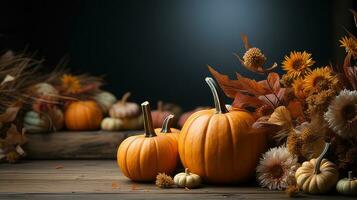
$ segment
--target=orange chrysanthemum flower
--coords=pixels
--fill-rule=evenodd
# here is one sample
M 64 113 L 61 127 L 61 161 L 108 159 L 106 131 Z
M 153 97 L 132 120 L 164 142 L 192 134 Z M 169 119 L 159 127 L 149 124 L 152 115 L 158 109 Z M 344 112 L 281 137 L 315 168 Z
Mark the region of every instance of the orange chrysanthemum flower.
M 350 54 L 356 59 L 357 57 L 357 42 L 354 38 L 350 37 L 343 37 L 340 41 L 340 47 L 344 47 L 346 52 Z
M 79 92 L 81 88 L 80 80 L 76 77 L 72 75 L 64 74 L 61 78 L 62 84 L 62 88 L 68 93 L 70 93 L 75 94 Z

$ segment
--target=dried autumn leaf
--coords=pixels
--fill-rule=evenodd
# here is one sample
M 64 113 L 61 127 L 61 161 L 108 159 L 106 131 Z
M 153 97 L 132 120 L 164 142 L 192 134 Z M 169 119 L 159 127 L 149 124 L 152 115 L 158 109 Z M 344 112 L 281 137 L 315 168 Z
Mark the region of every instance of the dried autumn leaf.
M 344 59 L 343 69 L 344 75 L 347 79 L 351 85 L 354 90 L 356 90 L 357 88 L 357 82 L 356 78 L 355 73 L 351 73 L 351 60 L 352 56 L 349 52 Z
M 116 182 L 112 182 L 112 189 L 119 189 L 120 187 L 118 183 Z
M 271 72 L 273 73 L 269 73 L 266 81 L 269 87 L 273 89 L 272 90 L 276 93 L 278 93 L 281 87 L 280 86 L 280 78 L 279 74 L 275 73 Z
M 247 50 L 251 48 L 251 46 L 248 41 L 248 36 L 247 35 L 242 33 L 241 36 L 241 38 L 245 48 L 245 50 Z
M 252 107 L 256 108 L 264 104 L 263 103 L 260 99 L 259 99 L 254 96 L 246 95 L 243 94 L 239 92 L 237 92 L 234 100 L 232 104 L 233 107 L 237 108 L 241 108 Z
M 295 119 L 300 118 L 304 118 L 304 113 L 303 108 L 301 102 L 297 100 L 292 100 L 294 101 L 290 101 L 287 107 L 287 108 L 290 113 L 292 118 Z
M 210 66 L 208 66 L 208 68 L 213 77 L 215 78 L 218 83 L 218 84 L 223 91 L 226 95 L 227 96 L 231 98 L 235 98 L 236 94 L 239 90 L 243 89 L 243 87 L 240 81 L 236 80 L 232 80 L 226 75 L 221 74 L 215 70 Z
M 3 80 L 0 85 L 4 85 L 5 83 L 10 82 L 16 79 L 14 78 L 16 77 L 14 77 L 10 75 L 6 75 L 6 76 Z
M 247 78 L 243 76 L 238 73 L 236 73 L 237 77 L 237 79 L 242 87 L 243 90 L 242 91 L 258 96 L 262 95 L 271 94 L 272 92 L 273 91 L 268 88 L 267 88 L 262 84 L 261 84 L 254 80 Z
M 59 164 L 57 166 L 56 164 L 54 168 L 57 169 L 63 169 L 65 167 L 63 165 Z
M 5 112 L 1 114 L 0 115 L 0 122 L 3 123 L 11 122 L 15 120 L 18 112 L 19 111 L 21 107 L 19 106 L 13 106 L 15 107 L 11 107 L 7 108 Z
M 10 127 L 7 131 L 7 133 L 5 139 L 3 139 L 6 144 L 15 146 L 20 145 L 21 145 L 25 144 L 27 140 L 25 136 L 25 131 L 26 130 L 22 129 L 22 133 L 20 133 L 17 129 L 17 127 L 13 124 L 12 123 Z

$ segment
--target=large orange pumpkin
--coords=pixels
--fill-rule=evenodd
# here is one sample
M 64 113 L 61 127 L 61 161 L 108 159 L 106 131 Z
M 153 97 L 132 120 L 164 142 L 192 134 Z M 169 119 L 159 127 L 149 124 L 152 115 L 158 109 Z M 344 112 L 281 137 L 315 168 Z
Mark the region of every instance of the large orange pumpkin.
M 215 109 L 205 110 L 199 111 L 190 116 L 182 128 L 179 138 L 179 154 L 184 167 L 189 168 L 192 172 L 202 177 L 206 182 L 222 184 L 225 183 L 232 183 L 245 181 L 254 175 L 255 169 L 260 156 L 266 149 L 266 135 L 262 132 L 255 132 L 251 131 L 251 126 L 255 120 L 252 115 L 242 110 L 236 109 L 227 110 L 224 103 L 221 98 L 216 84 L 213 79 L 208 77 L 206 80 L 213 94 L 215 105 Z
M 170 138 L 165 134 L 156 134 L 152 123 L 150 107 L 148 102 L 145 102 L 141 105 L 143 113 L 145 133 L 140 135 L 128 137 L 119 146 L 117 154 L 117 162 L 123 174 L 134 181 L 154 181 L 158 173 L 172 174 L 176 168 L 178 162 L 177 158 L 178 152 L 177 145 L 171 136 Z
M 65 111 L 65 121 L 66 127 L 70 130 L 74 130 L 78 131 L 83 130 L 94 130 L 99 129 L 101 122 L 103 118 L 103 114 L 101 109 L 95 101 L 77 101 L 69 104 Z

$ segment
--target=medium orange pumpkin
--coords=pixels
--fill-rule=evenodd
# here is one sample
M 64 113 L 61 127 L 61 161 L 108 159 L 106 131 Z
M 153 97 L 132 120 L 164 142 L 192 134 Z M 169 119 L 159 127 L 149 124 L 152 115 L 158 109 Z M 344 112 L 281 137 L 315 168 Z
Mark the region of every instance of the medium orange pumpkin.
M 66 127 L 70 130 L 77 130 L 75 131 L 84 130 L 95 130 L 100 128 L 100 125 L 103 118 L 103 114 L 101 109 L 95 101 L 77 101 L 69 104 L 65 111 L 65 121 Z
M 129 137 L 120 144 L 117 154 L 117 162 L 120 169 L 124 175 L 134 181 L 154 181 L 158 173 L 172 174 L 176 168 L 178 162 L 177 158 L 178 152 L 177 145 L 171 136 L 170 138 L 164 134 L 156 134 L 152 124 L 152 121 L 150 107 L 148 101 L 141 104 L 142 108 L 145 133 L 143 134 Z
M 206 182 L 222 184 L 225 183 L 232 183 L 245 181 L 254 175 L 255 169 L 260 156 L 266 149 L 266 135 L 262 132 L 253 132 L 251 128 L 254 119 L 252 115 L 242 110 L 236 109 L 232 109 L 228 111 L 220 96 L 217 85 L 212 78 L 207 77 L 206 81 L 212 91 L 215 104 L 215 109 L 205 110 L 199 111 L 195 113 L 188 118 L 181 131 L 179 138 L 179 154 L 184 167 L 188 168 L 194 173 L 202 177 Z

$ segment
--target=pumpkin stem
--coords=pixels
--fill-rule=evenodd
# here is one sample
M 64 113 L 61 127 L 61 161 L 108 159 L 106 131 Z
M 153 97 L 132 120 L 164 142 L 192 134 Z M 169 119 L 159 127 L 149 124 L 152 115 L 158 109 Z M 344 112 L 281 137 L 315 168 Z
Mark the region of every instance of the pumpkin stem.
M 153 137 L 157 136 L 155 132 L 153 127 L 151 114 L 150 105 L 148 101 L 146 101 L 141 104 L 143 115 L 144 121 L 145 137 Z
M 351 171 L 348 172 L 348 177 L 349 181 L 353 181 L 354 180 L 353 176 L 353 172 Z
M 124 104 L 126 103 L 128 99 L 131 95 L 131 93 L 130 92 L 126 92 L 122 97 L 121 99 L 121 103 Z
M 214 78 L 209 77 L 206 77 L 205 80 L 209 86 L 213 95 L 214 102 L 216 111 L 217 114 L 226 113 L 228 112 L 227 107 L 226 109 L 225 104 L 222 99 L 220 91 L 217 85 L 213 79 Z
M 323 151 L 317 159 L 315 167 L 314 174 L 319 174 L 320 172 L 320 167 L 321 163 L 327 152 L 330 146 L 330 143 L 325 143 L 325 147 L 324 147 Z
M 160 132 L 163 133 L 171 133 L 171 128 L 173 121 L 174 115 L 171 114 L 169 115 L 164 119 L 161 130 Z
M 188 168 L 185 168 L 185 172 L 188 176 L 190 173 L 190 172 Z

